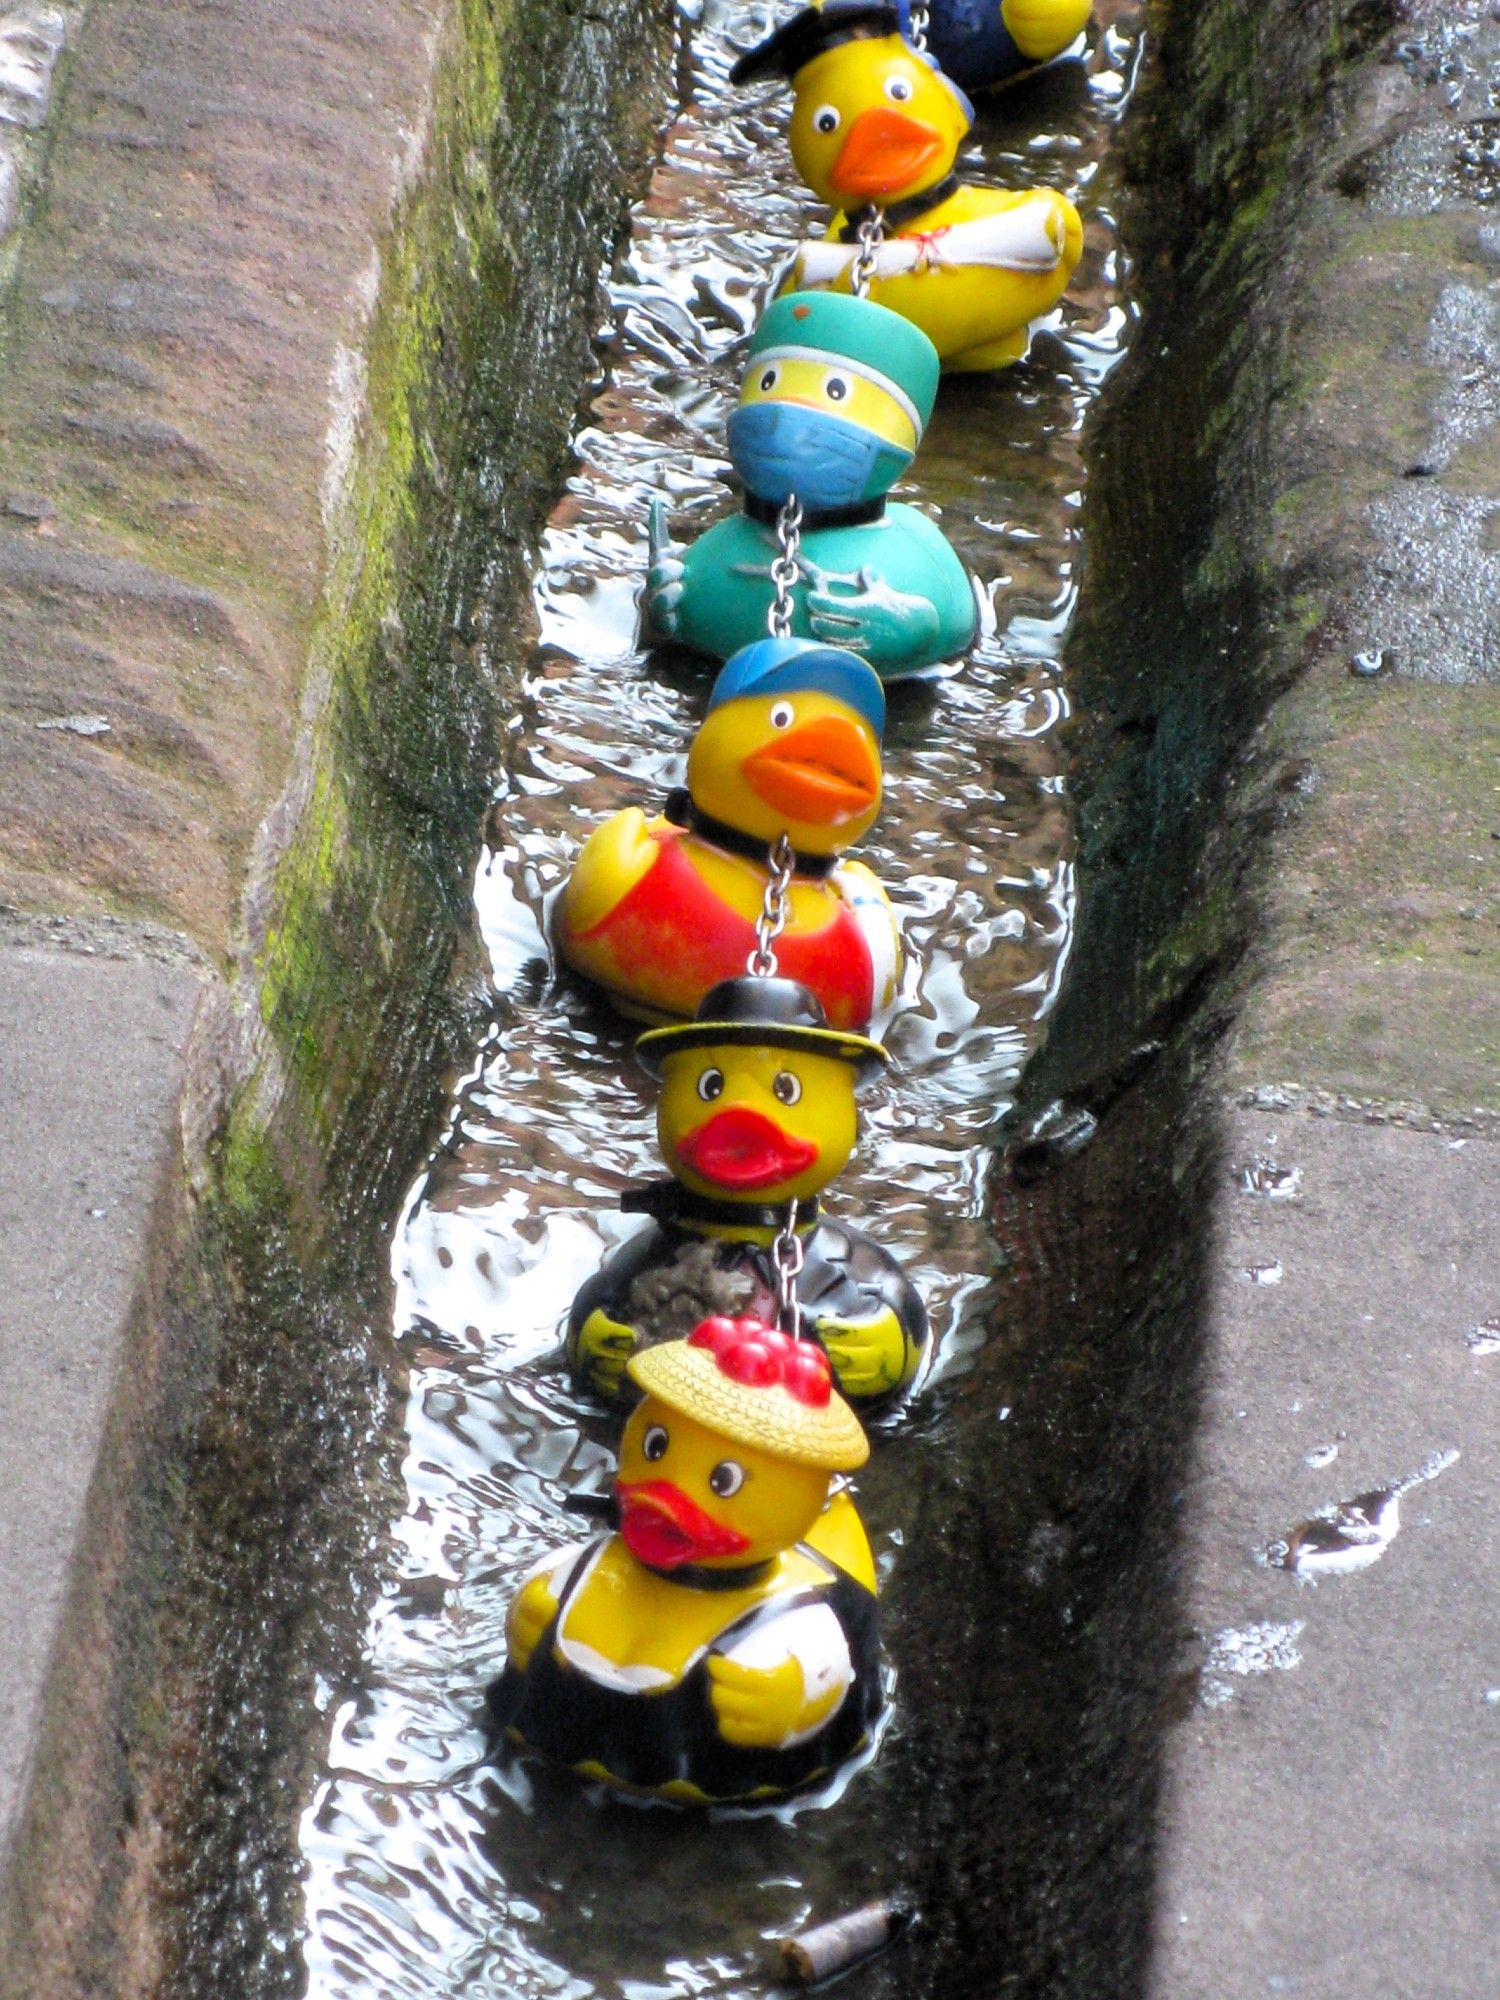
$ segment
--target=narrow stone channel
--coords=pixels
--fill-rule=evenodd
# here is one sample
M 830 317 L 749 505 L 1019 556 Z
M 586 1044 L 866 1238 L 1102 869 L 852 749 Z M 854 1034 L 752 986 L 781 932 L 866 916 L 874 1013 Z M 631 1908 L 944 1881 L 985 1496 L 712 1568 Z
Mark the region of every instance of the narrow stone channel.
M 654 1172 L 650 1089 L 629 1061 L 630 1032 L 550 962 L 545 908 L 592 822 L 674 784 L 710 675 L 701 665 L 636 652 L 633 609 L 649 498 L 664 493 L 678 521 L 707 521 L 724 502 L 722 426 L 768 275 L 814 218 L 779 141 L 782 104 L 728 91 L 725 70 L 771 10 L 711 1 L 683 10 L 681 109 L 609 286 L 606 372 L 539 558 L 537 643 L 515 691 L 474 900 L 495 984 L 491 1020 L 453 1096 L 446 1135 L 414 1185 L 395 1232 L 396 1336 L 410 1372 L 402 1452 L 406 1510 L 390 1523 L 359 1686 L 326 1689 L 329 1745 L 302 1823 L 311 1996 L 617 1996 L 622 2000 L 763 1991 L 766 1936 L 908 1882 L 923 1729 L 905 1694 L 925 1637 L 902 1578 L 944 1563 L 930 1508 L 913 1505 L 981 1423 L 993 1479 L 1005 1479 L 1010 1408 L 973 1402 L 974 1363 L 1018 1282 L 994 1231 L 994 1134 L 1046 1025 L 1068 959 L 1074 902 L 1065 655 L 1081 550 L 1084 424 L 1131 331 L 1125 255 L 1116 239 L 1114 132 L 1136 72 L 1141 6 L 1099 0 L 1089 56 L 982 110 L 971 166 L 1002 183 L 1058 186 L 1085 212 L 1086 254 L 1068 298 L 1020 370 L 946 386 L 913 482 L 981 581 L 987 608 L 981 642 L 960 674 L 894 693 L 887 736 L 887 807 L 865 852 L 905 913 L 913 967 L 887 1038 L 898 1066 L 836 1205 L 871 1224 L 923 1286 L 938 1333 L 933 1371 L 899 1429 L 879 1441 L 860 1496 L 887 1582 L 885 1643 L 895 1678 L 893 1721 L 876 1759 L 830 1798 L 763 1815 L 691 1821 L 484 1763 L 479 1695 L 496 1668 L 513 1582 L 547 1545 L 587 1532 L 562 1497 L 603 1479 L 612 1427 L 573 1401 L 552 1357 L 570 1296 L 627 1228 L 614 1205 L 621 1188 Z M 986 1584 L 958 1571 L 945 1586 L 984 1645 Z M 994 1774 L 973 1745 L 972 1811 L 991 1810 Z M 1041 1519 L 1025 1558 L 1045 1572 L 1053 1554 Z M 913 1960 L 895 1991 L 930 1990 Z M 1023 1828 L 991 1835 L 1001 1863 Z

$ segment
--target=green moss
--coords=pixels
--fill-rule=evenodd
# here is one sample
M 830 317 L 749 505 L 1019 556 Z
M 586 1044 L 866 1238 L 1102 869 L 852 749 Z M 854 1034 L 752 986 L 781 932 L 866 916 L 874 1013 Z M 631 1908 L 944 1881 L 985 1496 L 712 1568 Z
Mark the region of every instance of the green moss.
M 636 0 L 590 22 L 545 0 L 464 0 L 444 60 L 437 129 L 422 182 L 409 193 L 387 244 L 367 350 L 366 410 L 347 486 L 334 510 L 329 580 L 308 645 L 313 686 L 328 690 L 307 738 L 295 822 L 260 903 L 251 986 L 260 1051 L 222 1129 L 202 1209 L 243 1289 L 242 1320 L 199 1445 L 197 1573 L 207 1578 L 196 1653 L 213 1662 L 192 1684 L 206 1790 L 229 1781 L 245 1821 L 269 1820 L 271 1864 L 243 1883 L 240 1820 L 218 1798 L 206 1824 L 183 1812 L 174 1894 L 206 1900 L 241 1882 L 238 1917 L 192 1928 L 183 1943 L 182 1990 L 242 1991 L 251 1953 L 256 1991 L 296 1991 L 300 1967 L 266 1959 L 267 1940 L 296 1936 L 297 1861 L 280 1818 L 304 1798 L 288 1768 L 309 1681 L 284 1654 L 285 1634 L 309 1664 L 327 1655 L 326 1581 L 360 1566 L 349 1538 L 371 1532 L 370 1432 L 380 1419 L 379 1321 L 389 1215 L 454 1042 L 453 954 L 463 931 L 499 721 L 519 657 L 456 642 L 478 590 L 492 576 L 495 511 L 484 495 L 503 488 L 508 534 L 533 533 L 553 489 L 585 359 L 590 286 L 630 183 L 610 148 L 642 141 L 655 112 L 656 0 Z M 592 109 L 596 158 L 579 158 L 575 129 L 554 118 L 566 50 L 593 39 L 595 63 L 570 81 Z M 503 583 L 519 601 L 526 580 L 512 566 Z M 511 67 L 503 53 L 518 45 L 536 60 Z M 278 1563 L 278 1522 L 296 1546 Z M 247 1713 L 257 1718 L 251 1755 L 243 1755 Z M 327 1541 L 305 1548 L 309 1518 Z
M 1471 1018 L 1497 939 L 1486 918 L 1460 920 L 1459 904 L 1491 910 L 1481 864 L 1494 846 L 1473 822 L 1484 758 L 1497 756 L 1484 689 L 1400 689 L 1351 679 L 1345 651 L 1369 558 L 1368 509 L 1426 449 L 1444 375 L 1426 359 L 1430 315 L 1457 262 L 1473 255 L 1471 218 L 1386 216 L 1361 201 L 1364 151 L 1387 143 L 1371 47 L 1392 20 L 1389 7 L 1323 0 L 1298 8 L 1244 8 L 1235 0 L 1157 0 L 1149 23 L 1160 66 L 1140 109 L 1130 168 L 1147 195 L 1123 221 L 1146 279 L 1146 324 L 1171 325 L 1170 347 L 1121 372 L 1104 422 L 1089 505 L 1090 562 L 1071 658 L 1080 688 L 1081 917 L 1074 960 L 1034 1090 L 1057 1095 L 1073 1067 L 1098 1065 L 1178 998 L 1198 1023 L 1248 1007 L 1232 1076 L 1244 1080 L 1263 1057 L 1362 1079 L 1364 1096 L 1426 1061 L 1435 1090 L 1497 1092 L 1476 1067 L 1488 1042 Z M 1494 491 L 1494 452 L 1477 440 L 1456 471 L 1475 491 Z
M 506 383 L 504 412 L 483 401 L 481 355 L 501 327 L 511 327 L 519 368 L 547 368 L 543 347 L 524 327 L 544 305 L 532 268 L 572 256 L 586 287 L 598 256 L 565 204 L 554 217 L 543 194 L 528 225 L 517 220 L 533 204 L 500 194 L 501 175 L 534 176 L 538 150 L 563 144 L 531 70 L 508 72 L 503 50 L 517 36 L 540 56 L 573 29 L 537 5 L 498 10 L 467 0 L 446 53 L 439 125 L 427 174 L 408 198 L 382 257 L 382 282 L 367 351 L 366 412 L 350 479 L 335 508 L 333 557 L 325 598 L 311 640 L 312 673 L 332 689 L 310 745 L 308 791 L 294 839 L 278 866 L 256 959 L 260 1016 L 297 1103 L 289 1115 L 320 1156 L 352 1127 L 351 1104 L 382 1094 L 384 1080 L 369 1075 L 370 1026 L 395 982 L 417 996 L 438 988 L 465 905 L 465 866 L 482 812 L 499 687 L 483 661 L 454 657 L 451 629 L 479 576 L 485 520 L 476 498 L 456 544 L 450 534 L 458 488 L 474 477 L 473 427 L 490 425 L 510 457 L 505 489 L 523 504 L 547 490 L 573 400 L 568 377 Z M 251 1092 L 235 1110 L 228 1153 L 255 1148 L 263 1094 Z
M 1222 880 L 1212 885 L 1148 951 L 1145 961 L 1147 980 L 1144 997 L 1148 1013 L 1159 1010 L 1187 988 L 1203 969 L 1220 961 L 1235 935 L 1235 910 L 1230 885 Z

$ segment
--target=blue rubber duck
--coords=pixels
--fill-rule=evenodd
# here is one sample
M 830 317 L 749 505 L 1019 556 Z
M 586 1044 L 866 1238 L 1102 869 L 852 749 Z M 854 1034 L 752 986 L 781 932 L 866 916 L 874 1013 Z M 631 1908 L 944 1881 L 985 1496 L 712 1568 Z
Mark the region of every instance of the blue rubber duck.
M 903 33 L 911 34 L 914 16 L 922 16 L 927 48 L 945 74 L 966 89 L 980 90 L 1006 84 L 1057 58 L 1074 44 L 1090 18 L 1092 0 L 928 0 L 926 5 L 897 0 Z
M 668 540 L 661 503 L 653 505 L 645 617 L 650 634 L 723 660 L 765 636 L 776 592 L 771 568 L 778 556 L 778 516 L 793 497 L 800 507 L 790 634 L 853 650 L 888 680 L 961 656 L 976 633 L 976 595 L 967 571 L 938 527 L 916 508 L 887 500 L 889 490 L 911 462 L 932 410 L 941 368 L 932 342 L 907 319 L 865 298 L 823 291 L 785 294 L 769 307 L 752 338 L 740 400 L 726 427 L 729 456 L 744 485 L 743 507 L 684 551 Z

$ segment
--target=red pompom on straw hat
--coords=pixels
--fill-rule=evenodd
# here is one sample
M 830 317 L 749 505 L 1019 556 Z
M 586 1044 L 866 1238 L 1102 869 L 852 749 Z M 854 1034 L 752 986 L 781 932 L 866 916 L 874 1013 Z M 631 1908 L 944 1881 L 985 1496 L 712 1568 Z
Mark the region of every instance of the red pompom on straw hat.
M 828 1359 L 814 1342 L 795 1338 L 752 1317 L 713 1316 L 699 1323 L 687 1340 L 659 1344 L 636 1354 L 627 1365 L 630 1378 L 648 1394 L 727 1438 L 791 1462 L 840 1472 L 863 1466 L 869 1455 L 868 1441 L 856 1415 L 833 1386 Z

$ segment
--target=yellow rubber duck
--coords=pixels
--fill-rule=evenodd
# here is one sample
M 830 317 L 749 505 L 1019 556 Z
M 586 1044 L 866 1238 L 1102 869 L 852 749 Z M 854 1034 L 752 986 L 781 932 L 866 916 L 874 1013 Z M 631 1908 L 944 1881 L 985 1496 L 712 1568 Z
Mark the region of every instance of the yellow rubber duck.
M 1003 191 L 963 184 L 953 172 L 958 149 L 974 118 L 963 91 L 901 37 L 896 8 L 857 0 L 828 0 L 824 7 L 808 7 L 736 63 L 731 75 L 737 83 L 777 74 L 790 80 L 795 96 L 789 136 L 794 162 L 810 189 L 837 210 L 825 240 L 802 247 L 788 281 L 789 288 L 852 290 L 861 223 L 878 221 L 882 233 L 866 295 L 916 324 L 932 340 L 948 372 L 986 371 L 1012 364 L 1027 352 L 1031 322 L 1050 310 L 1062 295 L 1082 253 L 1082 224 L 1074 205 L 1054 190 Z
M 874 1565 L 865 1531 L 846 1493 L 831 1493 L 833 1475 L 864 1464 L 869 1446 L 856 1417 L 833 1389 L 822 1352 L 749 1318 L 702 1321 L 688 1339 L 656 1346 L 633 1359 L 630 1372 L 644 1396 L 625 1428 L 615 1489 L 619 1530 L 545 1560 L 522 1585 L 507 1614 L 507 1667 L 487 1697 L 492 1718 L 507 1737 L 614 1787 L 688 1803 L 771 1798 L 801 1788 L 840 1764 L 866 1742 L 880 1708 Z
M 857 1140 L 856 1092 L 887 1060 L 883 1047 L 861 1035 L 833 1032 L 807 989 L 785 978 L 742 976 L 711 991 L 694 1023 L 652 1030 L 638 1043 L 638 1057 L 662 1083 L 657 1108 L 657 1140 L 672 1179 L 628 1191 L 621 1206 L 652 1215 L 656 1226 L 632 1238 L 579 1290 L 570 1312 L 565 1351 L 576 1387 L 607 1400 L 628 1395 L 628 1362 L 649 1340 L 667 1335 L 671 1316 L 727 1300 L 774 1317 L 779 1289 L 773 1246 L 795 1200 L 801 1265 L 796 1289 L 805 1327 L 828 1355 L 840 1392 L 863 1409 L 882 1405 L 911 1386 L 928 1339 L 928 1318 L 920 1295 L 890 1253 L 864 1231 L 820 1212 L 818 1198 L 847 1164 Z M 702 1297 L 704 1253 L 708 1252 L 719 1296 Z
M 858 1030 L 892 1001 L 901 969 L 899 928 L 884 890 L 868 868 L 840 857 L 874 822 L 882 796 L 880 749 L 885 707 L 880 679 L 868 665 L 846 650 L 806 640 L 767 638 L 741 650 L 722 668 L 689 756 L 687 790 L 654 819 L 633 807 L 615 815 L 588 838 L 559 902 L 555 927 L 559 948 L 568 963 L 606 989 L 623 1011 L 652 1021 L 692 1015 L 713 986 L 743 971 L 756 945 L 755 927 L 766 900 L 770 849 L 782 834 L 790 841 L 794 866 L 775 955 L 782 970 L 812 988 L 834 1028 Z

